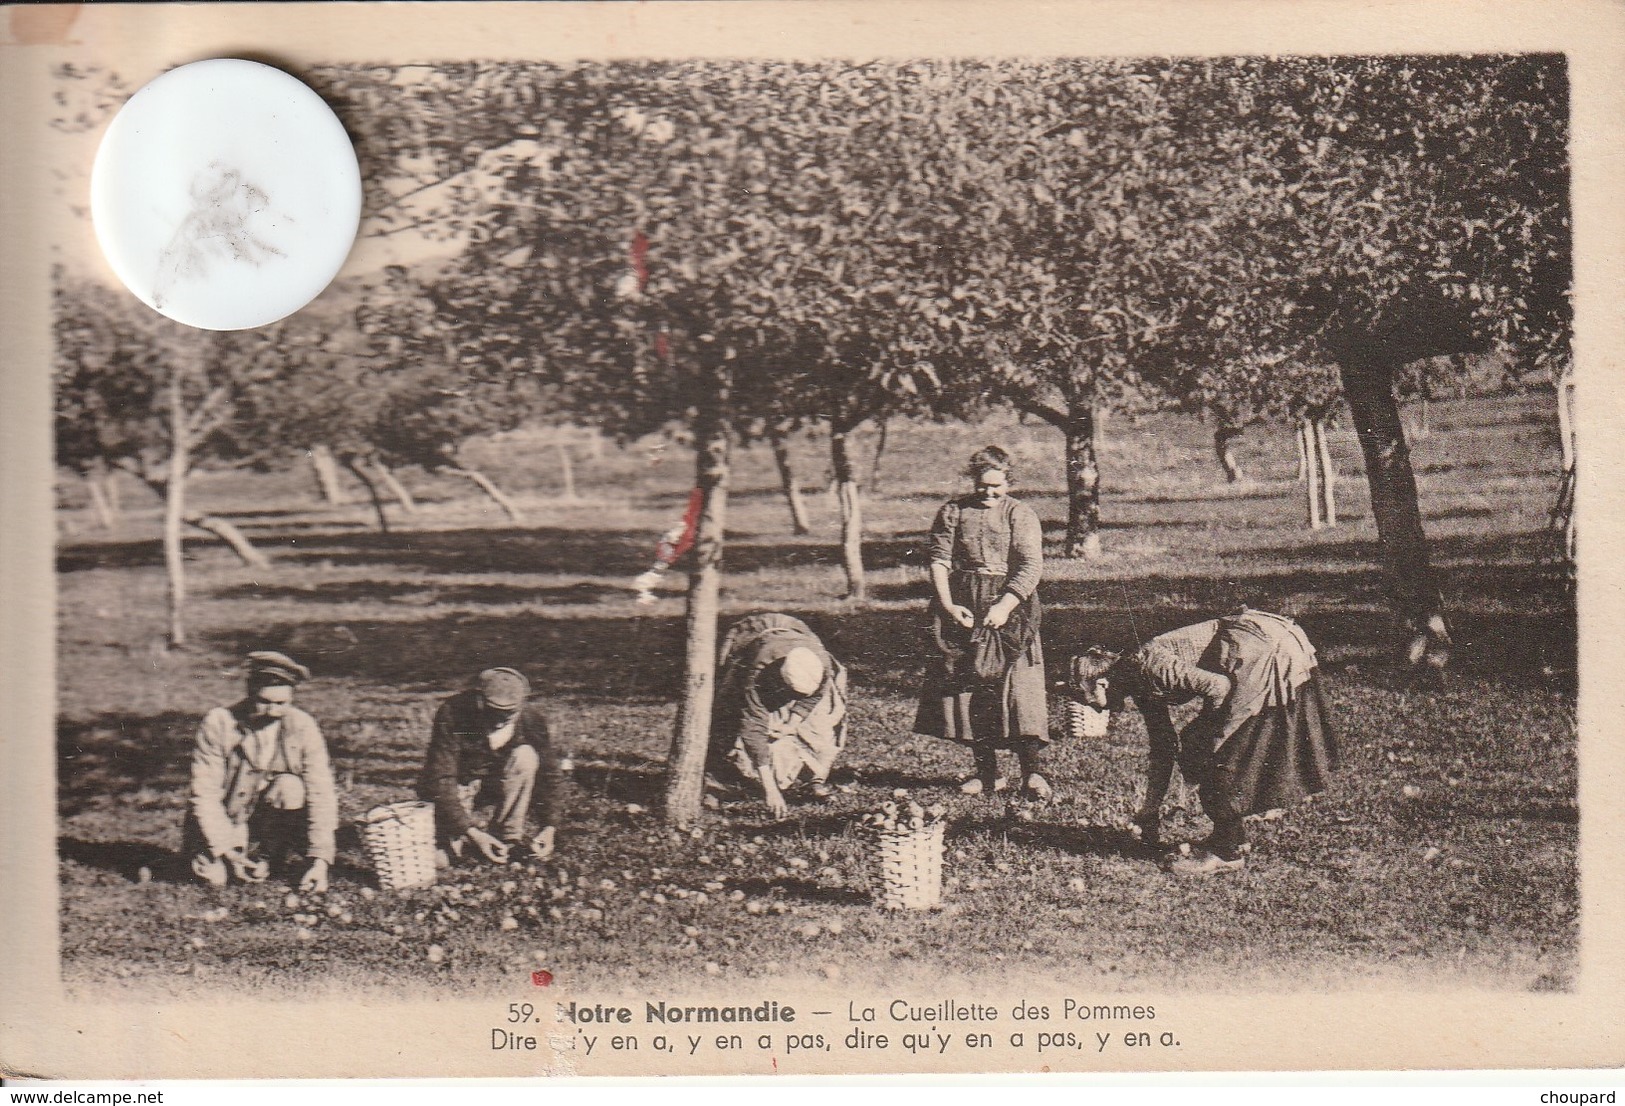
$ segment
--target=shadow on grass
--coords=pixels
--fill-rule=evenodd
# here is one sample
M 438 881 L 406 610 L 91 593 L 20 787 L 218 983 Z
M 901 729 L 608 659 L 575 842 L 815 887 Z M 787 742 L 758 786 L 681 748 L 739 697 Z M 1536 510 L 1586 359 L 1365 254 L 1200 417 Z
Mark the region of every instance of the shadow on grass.
M 117 875 L 132 883 L 143 882 L 143 868 L 147 880 L 157 883 L 187 884 L 197 881 L 190 867 L 189 858 L 174 850 L 146 842 L 118 841 L 91 841 L 64 835 L 57 838 L 57 860 Z M 365 855 L 359 831 L 354 825 L 341 822 L 335 834 L 337 857 L 329 870 L 332 881 L 377 885 L 376 872 L 346 862 L 346 856 Z M 274 865 L 268 883 L 296 885 L 308 866 L 302 859 L 294 857 Z
M 99 569 L 159 568 L 163 565 L 162 547 L 159 539 L 102 542 L 59 545 L 55 559 L 55 571 L 60 574 Z M 201 555 L 217 555 L 230 559 L 233 555 L 214 538 L 183 538 L 183 549 L 189 561 Z M 277 547 L 263 541 L 256 543 L 262 551 L 272 555 Z
M 606 758 L 596 758 L 577 762 L 571 776 L 576 790 L 580 795 L 596 797 L 618 803 L 635 803 L 649 810 L 658 810 L 664 802 L 666 779 L 665 766 L 640 757 L 620 755 Z
M 1160 849 L 1144 844 L 1123 828 L 1104 825 L 1084 825 L 1020 821 L 1004 816 L 985 816 L 956 821 L 949 829 L 945 840 L 952 842 L 991 837 L 1002 837 L 1010 843 L 1028 849 L 1043 850 L 1075 856 L 1088 855 L 1153 861 L 1162 855 Z
M 871 902 L 871 895 L 848 888 L 824 887 L 811 880 L 791 878 L 787 879 L 751 879 L 734 883 L 735 888 L 754 898 L 766 897 L 795 899 L 800 901 L 833 905 L 865 905 Z
M 1502 509 L 1485 506 L 1470 506 L 1460 505 L 1430 513 L 1428 519 L 1443 521 L 1469 519 L 1483 519 L 1497 517 L 1505 513 Z
M 282 538 L 273 529 L 255 533 L 255 544 L 276 563 L 416 569 L 442 575 L 547 574 L 633 578 L 653 565 L 656 535 L 648 531 L 550 527 L 475 528 L 439 531 L 398 530 L 387 534 L 323 526 L 321 532 Z M 826 535 L 794 540 L 732 535 L 723 558 L 727 571 L 741 573 L 792 570 L 806 567 L 839 569 L 842 563 L 839 544 Z M 91 569 L 162 567 L 161 543 L 155 540 L 81 543 L 60 547 L 55 565 L 59 573 Z M 865 565 L 872 570 L 927 564 L 922 534 L 867 541 L 864 547 Z M 213 538 L 186 538 L 187 555 L 231 555 Z
M 115 713 L 104 714 L 89 722 L 59 722 L 57 736 L 58 816 L 72 817 L 107 797 L 125 797 L 145 789 L 157 793 L 184 793 L 189 780 L 189 762 L 199 718 L 178 712 L 166 712 L 152 717 Z M 181 812 L 174 812 L 178 825 Z
M 1442 474 L 1459 473 L 1480 470 L 1491 470 L 1502 471 L 1505 463 L 1498 459 L 1486 459 L 1464 460 L 1448 458 L 1436 461 L 1425 461 L 1415 465 L 1415 471 L 1419 474 Z
M 444 691 L 449 681 L 494 664 L 527 667 L 561 712 L 575 703 L 670 706 L 682 694 L 683 622 L 677 615 L 549 617 L 539 611 L 510 613 L 443 613 L 415 620 L 303 620 L 218 632 L 209 645 L 232 657 L 256 647 L 293 649 L 314 631 L 342 629 L 354 647 L 322 658 L 320 677 L 356 679 L 409 694 Z M 1242 603 L 1294 613 L 1320 650 L 1328 675 L 1384 689 L 1412 688 L 1413 676 L 1393 665 L 1393 631 L 1374 568 L 1358 574 L 1292 569 L 1236 580 L 1200 576 L 1123 581 L 1056 581 L 1046 585 L 1045 644 L 1052 685 L 1063 677 L 1069 653 L 1091 642 L 1122 649 L 1166 630 L 1233 610 Z M 1573 611 L 1557 573 L 1541 565 L 1491 563 L 1447 569 L 1448 594 L 1479 609 L 1455 614 L 1453 679 L 1517 678 L 1562 688 L 1572 681 L 1576 643 Z M 62 721 L 58 727 L 59 813 L 67 818 L 111 797 L 126 799 L 148 788 L 156 794 L 184 793 L 196 716 L 172 712 L 149 716 L 110 712 L 85 720 Z M 926 659 L 923 608 L 853 608 L 796 611 L 851 668 L 855 710 L 874 696 L 914 697 Z M 328 734 L 335 764 L 375 781 L 411 787 L 420 767 L 421 747 L 414 741 L 377 745 L 337 728 Z M 662 788 L 657 765 L 644 761 L 577 770 L 577 783 L 615 800 L 656 807 Z M 952 788 L 953 780 L 901 769 L 866 777 L 865 784 L 885 789 Z M 1448 556 L 1475 554 L 1491 562 L 1517 548 L 1515 539 L 1440 542 Z M 1348 608 L 1351 594 L 1372 609 Z M 1299 611 L 1306 595 L 1318 606 Z
M 235 510 L 214 513 L 227 518 L 241 526 L 245 524 L 273 525 L 289 519 L 299 520 L 314 525 L 332 524 L 341 527 L 352 524 L 356 515 L 364 510 L 371 519 L 371 509 L 362 498 L 344 503 L 314 503 L 300 506 Z
M 1441 824 L 1458 825 L 1469 819 L 1483 819 L 1503 822 L 1508 820 L 1546 822 L 1561 825 L 1579 825 L 1580 810 L 1573 800 L 1531 798 L 1515 788 L 1474 788 L 1469 798 L 1461 799 L 1450 796 L 1419 799 L 1401 809 L 1396 817 L 1397 821 L 1419 827 L 1427 827 Z
M 225 599 L 280 600 L 317 604 L 418 601 L 424 604 L 465 605 L 513 605 L 531 603 L 555 605 L 577 605 L 629 600 L 632 589 L 582 582 L 566 586 L 533 587 L 509 584 L 473 584 L 446 586 L 430 582 L 400 582 L 365 580 L 352 580 L 304 585 L 245 584 L 220 589 L 215 595 Z
M 1154 860 L 1162 855 L 1161 850 L 1145 844 L 1120 827 L 1100 825 L 1069 825 L 1034 822 L 1013 824 L 1007 832 L 1010 842 L 1022 846 L 1044 848 L 1073 855 L 1109 856 L 1140 860 Z
M 110 842 L 88 841 L 61 835 L 57 840 L 58 861 L 76 863 L 92 869 L 114 873 L 133 883 L 140 881 L 141 870 L 145 868 L 153 882 L 182 883 L 193 879 L 185 860 L 172 850 L 148 843 L 121 841 Z
M 72 818 L 111 798 L 148 807 L 154 804 L 141 802 L 142 794 L 168 797 L 188 794 L 191 759 L 199 716 L 177 712 L 167 712 L 153 716 L 107 713 L 86 721 L 60 721 L 57 734 L 58 816 Z M 341 726 L 327 728 L 325 736 L 340 793 L 358 775 L 373 784 L 414 788 L 422 767 L 423 745 L 410 741 L 378 741 Z M 183 811 L 174 809 L 177 826 Z
M 1218 488 L 1205 494 L 1183 495 L 1171 495 L 1155 493 L 1112 495 L 1108 497 L 1108 502 L 1154 506 L 1209 505 L 1242 501 L 1276 500 L 1292 496 L 1297 487 L 1296 483 L 1272 483 L 1254 480 L 1248 487 Z M 1065 490 L 1048 493 L 1064 497 Z
M 414 692 L 437 692 L 483 668 L 500 665 L 525 668 L 549 700 L 578 697 L 602 702 L 673 702 L 683 683 L 683 619 L 673 616 L 551 618 L 533 611 L 503 614 L 439 614 L 416 621 L 338 619 L 329 626 L 306 620 L 222 631 L 212 635 L 210 645 L 233 657 L 254 648 L 290 648 L 304 637 L 340 627 L 355 646 L 322 659 L 321 677 L 360 678 Z
M 372 565 L 419 568 L 442 574 L 560 574 L 633 576 L 647 569 L 653 560 L 654 536 L 644 530 L 613 530 L 549 527 L 508 527 L 429 531 L 401 531 L 390 534 L 350 534 L 302 540 L 292 559 L 347 565 Z
M 323 676 L 355 676 L 421 690 L 442 689 L 449 674 L 472 672 L 492 664 L 528 666 L 543 679 L 549 696 L 599 701 L 674 703 L 682 688 L 683 622 L 677 615 L 578 615 L 559 617 L 521 611 L 501 614 L 433 613 L 419 620 L 334 620 L 357 645 L 324 661 Z M 1383 580 L 1373 565 L 1350 570 L 1286 568 L 1283 552 L 1260 551 L 1267 569 L 1240 578 L 1147 576 L 1128 580 L 1064 580 L 1045 583 L 1044 642 L 1053 680 L 1062 677 L 1068 654 L 1095 642 L 1119 650 L 1176 627 L 1248 606 L 1290 614 L 1300 621 L 1318 648 L 1345 663 L 1351 654 L 1381 667 L 1394 661 L 1395 626 L 1384 606 Z M 1456 647 L 1452 667 L 1464 675 L 1526 675 L 1571 666 L 1577 642 L 1572 602 L 1565 597 L 1559 572 L 1542 565 L 1479 562 L 1442 569 Z M 801 617 L 850 668 L 856 689 L 913 696 L 928 656 L 924 603 L 901 608 L 781 609 Z M 322 625 L 306 620 L 214 635 L 214 643 L 234 656 L 250 648 L 290 648 Z M 603 597 L 607 590 L 593 586 L 537 592 L 497 585 L 494 592 L 469 588 L 481 595 Z M 914 584 L 873 586 L 876 599 L 916 601 L 918 588 Z M 1444 553 L 1458 557 L 1472 548 L 1465 542 L 1446 542 Z M 1503 554 L 1496 543 L 1486 543 L 1485 560 Z M 401 585 L 385 585 L 384 597 Z
M 958 794 L 958 787 L 963 778 L 969 774 L 973 766 L 968 746 L 964 747 L 965 773 L 961 775 L 939 774 L 929 776 L 902 770 L 865 768 L 861 770 L 860 783 L 865 788 L 882 790 L 888 793 L 894 790 L 923 791 L 940 790 L 945 796 Z
M 725 570 L 745 573 L 768 572 L 810 567 L 838 570 L 842 567 L 842 550 L 837 542 L 828 537 L 820 538 L 814 536 L 798 541 L 730 541 L 724 555 Z M 928 562 L 923 533 L 918 536 L 865 540 L 863 547 L 863 564 L 870 571 L 908 567 L 924 568 Z
M 306 619 L 210 633 L 209 646 L 235 657 L 251 649 L 284 649 L 299 655 L 299 643 L 327 635 L 354 644 L 321 658 L 321 678 L 359 678 L 411 692 L 439 692 L 451 681 L 493 665 L 524 667 L 549 700 L 672 704 L 680 694 L 683 680 L 683 617 L 676 615 L 603 616 L 587 614 L 552 617 L 532 610 L 507 613 L 434 613 L 418 620 Z M 854 689 L 915 694 L 925 657 L 923 611 L 852 608 L 836 612 L 781 606 L 780 610 L 804 619 L 830 650 L 849 667 Z M 723 616 L 723 629 L 745 613 L 742 609 Z
M 359 778 L 374 787 L 400 792 L 398 798 L 415 797 L 424 762 L 427 737 L 426 731 L 423 745 L 382 749 L 352 750 L 329 742 L 330 754 L 341 795 Z
M 418 568 L 442 574 L 557 574 L 633 576 L 651 566 L 655 537 L 646 531 L 586 529 L 505 527 L 438 531 L 399 530 L 386 534 L 375 531 L 313 534 L 283 541 L 272 540 L 269 534 L 257 535 L 256 544 L 277 562 Z M 58 549 L 57 572 L 69 572 L 90 568 L 159 567 L 162 563 L 161 543 L 155 540 L 76 544 Z M 187 553 L 212 548 L 225 551 L 214 538 L 186 538 Z
M 239 529 L 258 545 L 267 541 L 279 547 L 278 537 L 289 535 L 286 544 L 292 549 L 297 549 L 298 541 L 303 540 L 303 535 L 316 534 L 327 536 L 346 533 L 376 532 L 376 524 L 369 521 L 338 517 L 318 519 L 284 520 L 273 519 L 260 522 L 239 523 Z
M 1228 613 L 1243 605 L 1295 616 L 1320 650 L 1356 654 L 1383 665 L 1395 660 L 1396 626 L 1386 607 L 1386 589 L 1374 542 L 1350 540 L 1314 549 L 1313 554 L 1325 567 L 1299 568 L 1307 552 L 1302 549 L 1262 549 L 1247 553 L 1243 573 L 1180 577 L 1152 575 L 1126 580 L 1059 580 L 1043 584 L 1045 645 L 1052 672 L 1059 655 L 1093 643 L 1120 650 L 1178 626 Z M 1475 675 L 1526 675 L 1573 667 L 1577 640 L 1575 613 L 1560 570 L 1529 560 L 1538 536 L 1512 535 L 1488 539 L 1448 538 L 1434 542 L 1435 560 L 1449 563 L 1439 570 L 1455 644 L 1452 671 Z M 877 598 L 904 598 L 910 589 L 884 584 L 874 588 Z
M 743 799 L 723 803 L 722 810 L 728 817 L 727 831 L 735 836 L 746 838 L 761 837 L 767 840 L 835 838 L 850 834 L 855 828 L 858 816 L 857 812 L 832 810 L 827 804 L 800 796 L 787 796 L 791 814 L 783 820 L 777 820 L 768 815 L 760 799 Z
M 1428 545 L 1430 560 L 1448 582 L 1455 565 L 1472 567 L 1476 581 L 1478 568 L 1526 570 L 1539 567 L 1540 556 L 1549 540 L 1543 531 L 1527 530 L 1522 532 L 1487 535 L 1446 535 L 1432 538 Z M 1262 546 L 1235 552 L 1231 556 L 1246 567 L 1256 564 L 1300 569 L 1306 560 L 1312 560 L 1318 568 L 1329 568 L 1331 564 L 1351 566 L 1379 576 L 1382 570 L 1380 545 L 1374 535 L 1320 541 L 1304 545 Z
M 683 619 L 676 615 L 550 615 L 540 612 L 422 612 L 425 617 L 369 620 L 321 618 L 320 603 L 403 597 L 411 584 L 359 582 L 304 589 L 235 588 L 229 595 L 309 601 L 309 616 L 213 633 L 208 646 L 229 657 L 260 647 L 292 650 L 324 631 L 355 645 L 321 658 L 319 677 L 349 679 L 407 694 L 438 693 L 475 670 L 494 665 L 524 666 L 563 712 L 574 703 L 669 706 L 679 699 L 683 684 Z M 1319 649 L 1328 675 L 1383 688 L 1411 687 L 1411 677 L 1394 666 L 1394 630 L 1375 561 L 1373 543 L 1353 539 L 1308 551 L 1294 548 L 1255 550 L 1246 577 L 1148 575 L 1130 580 L 1057 580 L 1044 584 L 1046 653 L 1052 685 L 1064 676 L 1068 655 L 1090 643 L 1123 649 L 1160 632 L 1249 605 L 1295 615 Z M 1556 569 L 1526 560 L 1538 535 L 1435 541 L 1436 557 L 1453 563 L 1442 572 L 1456 647 L 1451 672 L 1464 679 L 1526 679 L 1559 687 L 1573 679 L 1577 638 L 1573 607 Z M 66 818 L 110 796 L 183 792 L 197 717 L 173 712 L 149 716 L 110 712 L 85 720 L 63 721 L 58 728 L 59 812 Z M 786 609 L 804 619 L 851 671 L 855 710 L 878 696 L 914 697 L 927 658 L 924 603 L 895 608 Z M 418 770 L 419 747 L 365 748 L 340 732 L 328 734 L 336 764 L 362 768 L 369 778 L 410 786 Z M 483 544 L 491 531 L 431 536 L 445 544 L 402 550 L 368 546 L 365 555 L 387 559 L 397 552 L 451 565 L 511 567 Z M 655 806 L 660 785 L 647 762 L 578 773 L 581 782 L 621 801 Z M 604 534 L 505 531 L 495 537 L 530 548 L 538 565 L 597 554 Z M 881 788 L 932 788 L 954 781 L 893 770 L 865 781 Z M 510 585 L 470 586 L 442 590 L 485 597 L 534 596 L 539 592 Z M 917 598 L 915 586 L 876 585 L 876 598 Z M 613 588 L 543 590 L 542 594 L 601 597 Z M 785 546 L 756 547 L 766 565 Z M 1334 562 L 1327 567 L 1297 567 L 1310 555 Z M 555 538 L 566 543 L 562 553 L 544 548 Z

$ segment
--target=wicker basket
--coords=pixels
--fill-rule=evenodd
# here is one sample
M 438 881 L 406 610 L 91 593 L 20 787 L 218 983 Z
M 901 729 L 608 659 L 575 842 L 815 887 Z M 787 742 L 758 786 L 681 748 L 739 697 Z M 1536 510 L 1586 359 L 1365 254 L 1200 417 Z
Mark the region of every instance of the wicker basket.
M 941 905 L 942 891 L 943 846 L 945 823 L 939 821 L 920 829 L 880 830 L 872 831 L 873 849 L 879 871 L 879 889 L 876 897 L 878 905 L 888 910 L 925 910 Z
M 360 821 L 359 825 L 370 858 L 377 872 L 380 886 L 385 889 L 396 890 L 428 886 L 436 881 L 433 804 L 422 801 L 403 801 L 373 808 Z
M 1107 735 L 1110 721 L 1110 711 L 1096 708 L 1069 698 L 1064 705 L 1064 723 L 1066 736 L 1074 739 L 1103 737 Z

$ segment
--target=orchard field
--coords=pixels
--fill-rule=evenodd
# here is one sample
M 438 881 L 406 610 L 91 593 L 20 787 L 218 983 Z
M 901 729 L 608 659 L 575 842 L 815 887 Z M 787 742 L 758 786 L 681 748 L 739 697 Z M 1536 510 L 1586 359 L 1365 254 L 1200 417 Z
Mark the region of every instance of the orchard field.
M 1006 417 L 978 425 L 894 421 L 866 516 L 869 602 L 845 603 L 834 502 L 813 491 L 828 444 L 794 441 L 815 533 L 793 538 L 766 448 L 738 454 L 729 509 L 722 617 L 773 608 L 803 616 L 852 670 L 853 738 L 831 803 L 793 802 L 789 819 L 775 824 L 758 801 L 727 803 L 689 834 L 670 830 L 657 817 L 683 669 L 683 573 L 668 574 L 654 605 L 637 605 L 632 579 L 650 566 L 655 539 L 679 518 L 694 469 L 688 448 L 653 438 L 576 461 L 577 501 L 559 496 L 556 454 L 521 435 L 476 443 L 482 466 L 520 501 L 530 525 L 515 527 L 463 480 L 407 474 L 423 503 L 381 535 L 366 505 L 320 505 L 306 471 L 199 474 L 191 492 L 201 507 L 229 515 L 275 563 L 271 571 L 243 567 L 223 545 L 188 539 L 191 645 L 166 650 L 159 506 L 132 501 L 118 532 L 100 530 L 65 480 L 59 558 L 59 843 L 63 972 L 71 990 L 201 993 L 248 988 L 298 995 L 383 985 L 488 993 L 544 967 L 565 987 L 682 986 L 755 977 L 930 980 L 943 973 L 1066 980 L 1080 989 L 1433 988 L 1566 989 L 1574 985 L 1578 928 L 1574 611 L 1544 533 L 1560 464 L 1550 395 L 1435 402 L 1427 435 L 1412 439 L 1422 507 L 1458 645 L 1446 687 L 1422 687 L 1396 663 L 1359 452 L 1347 427 L 1334 432 L 1342 524 L 1307 530 L 1289 429 L 1254 426 L 1237 448 L 1250 480 L 1228 485 L 1212 456 L 1211 427 L 1183 417 L 1112 418 L 1103 433 L 1103 557 L 1045 564 L 1045 639 L 1053 676 L 1078 642 L 1120 645 L 1245 603 L 1294 614 L 1316 642 L 1346 764 L 1333 793 L 1257 826 L 1247 870 L 1196 883 L 1169 876 L 1124 831 L 1145 759 L 1138 715 L 1117 715 L 1106 739 L 1058 740 L 1050 755 L 1056 800 L 1027 808 L 956 793 L 967 752 L 908 732 L 923 657 L 924 529 L 972 448 L 1000 441 L 1018 456 L 1017 493 L 1038 510 L 1056 552 L 1067 511 L 1059 435 Z M 570 768 L 559 855 L 543 867 L 457 869 L 425 892 L 376 892 L 352 820 L 374 805 L 410 796 L 436 701 L 493 663 L 524 667 L 545 696 Z M 290 905 L 287 883 L 217 891 L 187 881 L 177 857 L 190 741 L 200 713 L 240 694 L 239 658 L 250 648 L 286 648 L 315 671 L 300 700 L 322 723 L 336 763 L 343 820 L 331 891 Z M 945 907 L 915 916 L 877 910 L 855 818 L 897 790 L 950 807 Z M 1206 832 L 1193 797 L 1168 823 L 1174 838 Z M 858 442 L 865 482 L 873 435 Z

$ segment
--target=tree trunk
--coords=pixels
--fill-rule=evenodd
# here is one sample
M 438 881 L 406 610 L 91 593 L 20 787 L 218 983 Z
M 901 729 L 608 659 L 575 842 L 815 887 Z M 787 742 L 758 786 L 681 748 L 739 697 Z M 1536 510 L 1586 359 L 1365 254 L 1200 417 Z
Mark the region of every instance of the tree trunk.
M 851 460 L 848 439 L 849 430 L 832 426 L 830 439 L 832 468 L 836 495 L 840 510 L 842 537 L 842 555 L 847 584 L 846 598 L 855 601 L 866 600 L 866 581 L 862 552 L 863 528 L 860 492 Z
M 183 488 L 180 523 L 204 531 L 228 545 L 245 565 L 259 569 L 271 569 L 273 565 L 267 556 L 255 547 L 231 521 L 213 515 L 187 510 L 184 504 L 185 497 Z M 161 480 L 141 472 L 138 476 L 142 483 L 165 503 L 167 524 L 167 510 L 172 499 L 173 475 L 168 475 Z
M 1428 402 L 1425 396 L 1417 399 L 1414 405 L 1410 406 L 1407 419 L 1404 402 L 1400 402 L 1402 423 L 1409 440 L 1420 441 L 1428 436 Z
M 1316 447 L 1316 459 L 1320 473 L 1319 481 L 1322 503 L 1322 521 L 1325 526 L 1332 527 L 1338 525 L 1338 518 L 1335 499 L 1337 475 L 1335 464 L 1330 452 L 1326 418 L 1322 417 L 1311 423 Z
M 574 501 L 578 499 L 573 470 L 573 462 L 567 444 L 561 440 L 555 440 L 555 448 L 559 458 L 560 470 L 563 486 L 561 498 L 567 501 Z
M 102 528 L 109 531 L 117 529 L 119 520 L 106 487 L 107 477 L 102 474 L 90 474 L 83 477 L 92 508 Z
M 1241 467 L 1234 450 L 1235 443 L 1240 440 L 1243 434 L 1243 428 L 1222 423 L 1214 432 L 1214 446 L 1218 461 L 1225 474 L 1227 482 L 1233 484 L 1242 482 L 1245 478 L 1245 474 Z
M 670 755 L 665 804 L 666 821 L 683 828 L 700 818 L 706 759 L 710 735 L 716 660 L 717 626 L 730 455 L 730 443 L 719 397 L 712 397 L 713 407 L 696 420 L 696 481 L 701 493 L 701 507 L 692 555 L 685 625 L 685 691 L 677 718 Z
M 464 467 L 446 469 L 448 474 L 463 476 L 471 481 L 504 510 L 510 520 L 519 525 L 524 525 L 526 521 L 522 513 L 508 496 L 492 481 L 480 471 Z
M 1307 524 L 1311 530 L 1318 530 L 1324 527 L 1321 485 L 1322 471 L 1319 459 L 1315 420 L 1311 417 L 1300 419 L 1298 431 L 1301 453 L 1306 459 L 1306 470 L 1305 495 Z
M 1296 482 L 1303 483 L 1308 479 L 1308 464 L 1307 437 L 1305 431 L 1306 423 L 1301 419 L 1295 430 L 1295 440 L 1297 459 Z
M 172 368 L 169 383 L 171 450 L 165 499 L 163 544 L 168 581 L 169 615 L 168 641 L 171 648 L 184 646 L 186 642 L 184 611 L 186 592 L 184 553 L 181 530 L 185 513 L 185 490 L 190 460 L 187 421 L 180 370 Z
M 889 419 L 883 419 L 879 421 L 877 437 L 869 481 L 869 491 L 871 495 L 878 495 L 881 487 L 881 463 L 886 450 L 888 439 Z
M 790 513 L 794 535 L 805 535 L 811 533 L 805 504 L 794 474 L 787 444 L 781 434 L 776 431 L 769 434 L 771 448 L 780 479 L 782 490 Z
M 324 502 L 331 505 L 343 505 L 349 501 L 341 484 L 337 463 L 330 448 L 325 445 L 315 445 L 308 452 L 316 482 Z
M 1574 517 L 1574 484 L 1577 461 L 1577 441 L 1575 437 L 1575 386 L 1571 365 L 1563 371 L 1556 381 L 1556 392 L 1563 477 L 1560 483 L 1558 501 L 1553 512 L 1555 523 L 1563 532 L 1563 550 L 1567 571 L 1566 578 L 1571 589 L 1574 585 L 1577 561 L 1577 536 Z
M 1068 518 L 1065 557 L 1090 559 L 1100 556 L 1100 472 L 1098 462 L 1096 431 L 1097 423 L 1093 407 L 1073 408 L 1064 430 L 1066 439 L 1066 465 L 1068 492 Z
M 416 513 L 417 507 L 414 498 L 394 473 L 389 466 L 381 461 L 374 459 L 372 464 L 378 475 L 379 479 L 400 505 L 404 513 L 411 515 Z
M 1432 567 L 1421 517 L 1415 478 L 1393 388 L 1393 365 L 1384 362 L 1376 352 L 1349 352 L 1340 363 L 1340 376 L 1362 448 L 1391 600 L 1409 635 L 1407 658 L 1412 665 L 1425 661 L 1436 670 L 1447 665 L 1451 646 L 1438 579 Z
M 1571 471 L 1575 467 L 1577 451 L 1574 433 L 1575 389 L 1572 369 L 1568 369 L 1559 376 L 1556 382 L 1556 394 L 1562 466 L 1564 471 Z
M 344 465 L 363 485 L 374 508 L 380 532 L 388 534 L 390 530 L 385 510 L 385 504 L 374 481 L 366 472 L 361 464 L 356 458 L 347 456 L 344 460 Z
M 259 569 L 270 569 L 273 565 L 263 552 L 254 547 L 235 525 L 227 520 L 209 514 L 187 513 L 183 519 L 186 524 L 209 533 L 227 544 L 247 566 Z

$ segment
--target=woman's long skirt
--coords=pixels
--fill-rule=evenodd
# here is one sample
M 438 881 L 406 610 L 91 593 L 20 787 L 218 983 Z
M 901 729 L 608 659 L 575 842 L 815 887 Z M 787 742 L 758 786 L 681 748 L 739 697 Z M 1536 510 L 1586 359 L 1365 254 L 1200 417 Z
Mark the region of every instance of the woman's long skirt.
M 1309 796 L 1325 791 L 1340 762 L 1338 738 L 1328 722 L 1317 675 L 1313 675 L 1298 688 L 1290 704 L 1268 707 L 1241 725 L 1217 750 L 1218 759 L 1230 768 L 1236 805 L 1244 815 L 1292 807 Z
M 1040 627 L 1041 609 L 1036 594 L 1024 602 L 1025 615 L 1031 622 L 1030 641 L 1001 682 L 979 682 L 963 660 L 938 647 L 929 663 L 913 728 L 915 733 L 966 743 L 1004 749 L 1029 740 L 1049 742 L 1045 673 Z M 951 576 L 950 589 L 955 600 L 972 610 L 979 621 L 1004 591 L 1004 578 L 957 572 Z M 964 646 L 970 635 L 933 602 L 931 642 Z

